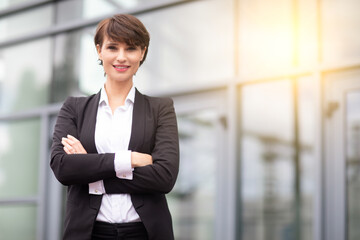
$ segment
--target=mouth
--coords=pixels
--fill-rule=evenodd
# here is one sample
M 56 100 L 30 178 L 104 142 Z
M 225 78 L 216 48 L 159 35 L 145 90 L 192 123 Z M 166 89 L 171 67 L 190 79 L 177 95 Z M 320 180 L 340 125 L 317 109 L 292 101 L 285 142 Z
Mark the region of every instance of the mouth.
M 113 67 L 114 67 L 116 71 L 123 72 L 130 68 L 130 66 L 126 65 L 113 65 Z

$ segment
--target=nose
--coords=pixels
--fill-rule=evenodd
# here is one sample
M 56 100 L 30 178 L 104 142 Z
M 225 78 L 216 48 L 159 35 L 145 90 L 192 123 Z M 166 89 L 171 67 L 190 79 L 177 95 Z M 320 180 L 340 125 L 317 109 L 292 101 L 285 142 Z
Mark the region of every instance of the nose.
M 117 55 L 117 58 L 116 58 L 118 62 L 122 62 L 126 61 L 126 55 L 125 50 L 124 48 L 120 48 Z

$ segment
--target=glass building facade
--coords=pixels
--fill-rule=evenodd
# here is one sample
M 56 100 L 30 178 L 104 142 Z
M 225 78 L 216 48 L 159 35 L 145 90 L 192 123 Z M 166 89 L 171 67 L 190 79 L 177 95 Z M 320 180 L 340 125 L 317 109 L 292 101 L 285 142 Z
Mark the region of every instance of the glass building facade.
M 93 94 L 99 91 L 104 81 L 103 70 L 98 64 L 93 39 L 96 24 L 102 19 L 117 13 L 132 13 L 145 24 L 151 36 L 148 56 L 135 78 L 135 84 L 142 93 L 158 96 L 171 96 L 174 100 L 178 120 L 181 155 L 179 177 L 173 190 L 167 197 L 173 218 L 175 237 L 180 240 L 354 240 L 360 238 L 360 203 L 360 61 L 359 0 L 204 0 L 200 1 L 182 0 L 0 0 L 0 239 L 59 240 L 61 236 L 66 188 L 58 184 L 49 167 L 49 149 L 56 116 L 64 99 L 70 95 L 77 96 Z

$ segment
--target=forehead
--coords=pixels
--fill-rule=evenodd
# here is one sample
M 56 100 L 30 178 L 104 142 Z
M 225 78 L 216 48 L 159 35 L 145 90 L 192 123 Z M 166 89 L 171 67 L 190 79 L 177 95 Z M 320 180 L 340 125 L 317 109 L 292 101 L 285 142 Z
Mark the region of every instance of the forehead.
M 109 37 L 105 36 L 103 42 L 103 44 L 121 44 L 125 43 L 124 41 L 120 41 L 108 38 Z
M 108 36 L 104 36 L 103 45 L 129 45 L 127 46 L 134 45 L 132 44 L 126 39 L 117 39 L 109 38 Z

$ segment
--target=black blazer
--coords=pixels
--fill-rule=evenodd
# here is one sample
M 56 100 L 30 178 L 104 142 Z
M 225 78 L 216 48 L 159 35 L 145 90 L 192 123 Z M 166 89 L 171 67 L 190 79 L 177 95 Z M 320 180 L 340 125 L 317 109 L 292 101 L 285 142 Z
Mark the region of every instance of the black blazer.
M 167 204 L 165 194 L 171 191 L 176 181 L 179 165 L 179 148 L 177 124 L 172 100 L 168 98 L 156 98 L 143 95 L 136 90 L 133 112 L 133 119 L 131 136 L 129 144 L 129 150 L 151 154 L 153 159 L 153 164 L 148 166 L 135 168 L 133 174 L 133 180 L 117 179 L 114 167 L 114 153 L 97 154 L 94 137 L 97 112 L 100 97 L 100 93 L 87 97 L 69 97 L 64 103 L 58 115 L 53 136 L 53 143 L 51 149 L 51 160 L 50 165 L 57 179 L 63 184 L 68 186 L 65 219 L 63 240 L 90 240 L 93 226 L 101 204 L 102 195 L 90 195 L 88 184 L 100 180 L 104 181 L 105 190 L 107 194 L 126 193 L 130 194 L 133 205 L 145 226 L 148 233 L 149 239 L 163 240 L 174 240 L 171 216 Z M 72 135 L 81 141 L 88 154 L 66 154 L 60 140 L 68 134 Z

